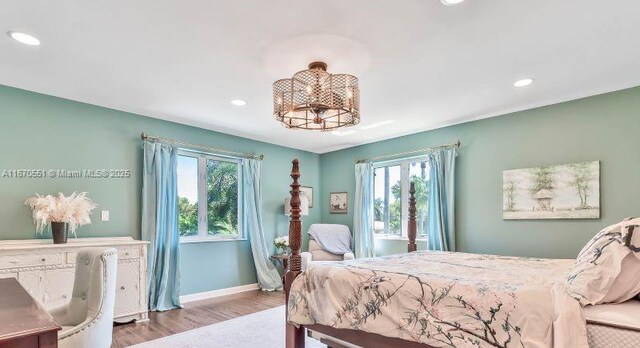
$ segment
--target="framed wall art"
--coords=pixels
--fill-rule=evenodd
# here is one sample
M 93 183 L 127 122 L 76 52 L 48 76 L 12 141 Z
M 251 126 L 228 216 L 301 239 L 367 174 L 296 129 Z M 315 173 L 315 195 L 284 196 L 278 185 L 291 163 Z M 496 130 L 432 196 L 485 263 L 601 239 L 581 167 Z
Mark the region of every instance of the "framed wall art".
M 503 219 L 509 220 L 538 219 L 598 219 L 600 215 L 600 161 L 594 161 L 560 165 L 548 165 L 532 168 L 503 171 Z
M 331 192 L 330 195 L 330 214 L 348 214 L 348 192 Z

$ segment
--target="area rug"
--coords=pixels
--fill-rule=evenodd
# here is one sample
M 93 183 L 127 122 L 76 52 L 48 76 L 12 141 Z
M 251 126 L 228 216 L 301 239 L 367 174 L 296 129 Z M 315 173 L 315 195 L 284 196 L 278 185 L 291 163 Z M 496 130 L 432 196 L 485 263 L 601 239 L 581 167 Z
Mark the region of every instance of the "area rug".
M 249 347 L 280 348 L 285 346 L 284 337 L 284 320 L 285 310 L 284 306 L 273 308 L 222 322 L 158 339 L 133 346 L 130 348 L 162 348 L 166 347 L 179 348 L 242 348 Z M 327 346 L 314 339 L 306 337 L 306 348 L 326 348 Z

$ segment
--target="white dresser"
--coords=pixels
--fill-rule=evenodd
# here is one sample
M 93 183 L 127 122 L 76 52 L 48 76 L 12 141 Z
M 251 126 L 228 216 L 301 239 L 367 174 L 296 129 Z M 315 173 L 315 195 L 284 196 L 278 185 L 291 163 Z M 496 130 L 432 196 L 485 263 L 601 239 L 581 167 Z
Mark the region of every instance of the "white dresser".
M 0 278 L 15 277 L 28 290 L 31 295 L 47 309 L 53 308 L 66 303 L 71 296 L 74 280 L 76 255 L 78 250 L 89 247 L 112 247 L 118 250 L 118 266 L 116 288 L 115 313 L 114 317 L 116 322 L 141 321 L 148 320 L 148 309 L 146 296 L 147 268 L 147 246 L 148 242 L 135 240 L 130 237 L 117 237 L 113 238 L 69 238 L 68 244 L 53 244 L 51 239 L 15 240 L 0 241 Z

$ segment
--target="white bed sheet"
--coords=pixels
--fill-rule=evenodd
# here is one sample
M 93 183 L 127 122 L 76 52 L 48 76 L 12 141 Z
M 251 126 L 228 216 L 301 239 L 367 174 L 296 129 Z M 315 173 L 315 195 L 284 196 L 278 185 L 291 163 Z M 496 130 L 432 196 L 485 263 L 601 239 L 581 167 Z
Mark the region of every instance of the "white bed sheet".
M 631 300 L 620 304 L 606 304 L 590 306 L 587 306 L 583 308 L 587 323 L 610 326 L 627 329 L 640 331 L 640 301 L 636 300 Z

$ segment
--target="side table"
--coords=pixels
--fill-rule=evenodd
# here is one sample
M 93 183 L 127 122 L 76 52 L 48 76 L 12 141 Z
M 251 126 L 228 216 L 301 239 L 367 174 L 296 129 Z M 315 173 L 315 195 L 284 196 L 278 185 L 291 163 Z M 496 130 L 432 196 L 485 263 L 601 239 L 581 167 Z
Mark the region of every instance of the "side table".
M 273 254 L 275 255 L 271 255 L 271 259 L 278 262 L 282 267 L 285 273 L 288 267 L 288 261 L 289 255 L 287 254 Z

